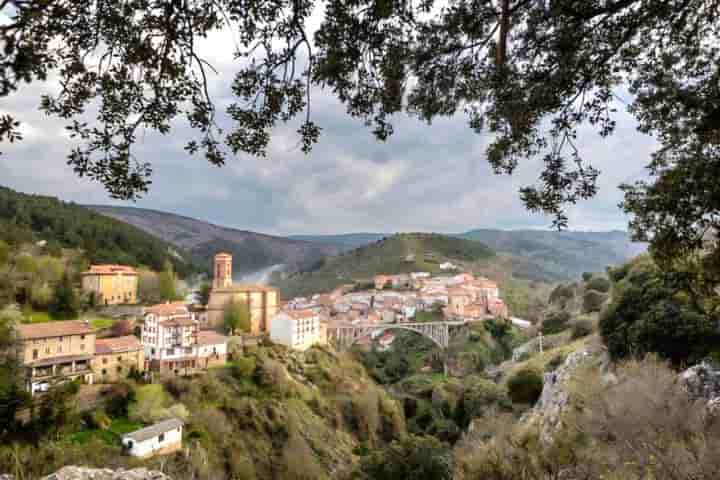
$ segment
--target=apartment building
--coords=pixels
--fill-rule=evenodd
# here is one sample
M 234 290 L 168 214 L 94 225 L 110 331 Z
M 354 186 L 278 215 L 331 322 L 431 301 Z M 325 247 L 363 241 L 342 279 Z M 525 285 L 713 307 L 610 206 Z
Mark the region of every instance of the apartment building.
M 92 361 L 95 351 L 96 336 L 94 331 L 86 322 L 78 320 L 28 324 L 21 324 L 17 326 L 18 339 L 18 357 L 21 364 L 27 369 L 26 375 L 26 388 L 32 395 L 46 391 L 52 386 L 73 380 L 79 380 L 85 383 L 93 383 Z
M 298 350 L 304 350 L 313 345 L 319 344 L 323 345 L 327 343 L 327 329 L 325 324 L 321 322 L 319 314 L 311 310 L 289 310 L 291 311 L 282 312 L 275 316 L 271 325 L 270 338 L 273 342 Z
M 174 303 L 166 303 L 145 308 L 141 339 L 144 349 L 144 354 L 147 366 L 150 370 L 164 374 L 185 374 L 197 368 L 197 337 L 199 329 L 199 324 L 185 305 Z

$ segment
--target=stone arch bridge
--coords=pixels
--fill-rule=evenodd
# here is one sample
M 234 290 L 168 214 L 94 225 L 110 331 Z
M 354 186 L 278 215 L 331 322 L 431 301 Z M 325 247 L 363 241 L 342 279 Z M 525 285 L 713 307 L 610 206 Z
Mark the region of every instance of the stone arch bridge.
M 451 328 L 465 325 L 464 321 L 444 321 L 440 322 L 411 322 L 380 324 L 356 324 L 340 325 L 329 327 L 327 331 L 328 338 L 337 348 L 341 350 L 349 348 L 356 342 L 361 339 L 386 330 L 406 330 L 415 332 L 433 341 L 436 345 L 442 349 L 446 349 L 449 345 Z

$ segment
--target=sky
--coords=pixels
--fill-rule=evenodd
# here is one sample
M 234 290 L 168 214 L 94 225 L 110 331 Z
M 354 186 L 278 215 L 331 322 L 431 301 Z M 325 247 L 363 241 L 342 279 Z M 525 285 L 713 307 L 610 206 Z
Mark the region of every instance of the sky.
M 150 191 L 136 203 L 111 200 L 101 185 L 76 176 L 64 160 L 74 144 L 66 135 L 63 121 L 47 117 L 38 110 L 41 94 L 56 91 L 57 85 L 51 81 L 29 85 L 0 101 L 0 114 L 10 113 L 22 122 L 23 142 L 0 145 L 0 184 L 23 192 L 49 195 L 77 203 L 123 205 L 163 210 L 237 228 L 279 235 L 414 231 L 459 232 L 475 228 L 549 228 L 552 219 L 525 211 L 519 197 L 519 188 L 535 182 L 542 166 L 540 159 L 526 159 L 512 176 L 493 174 L 483 154 L 491 137 L 470 131 L 465 115 L 441 119 L 428 125 L 404 115 L 394 118 L 395 133 L 387 142 L 378 142 L 362 121 L 348 117 L 343 106 L 327 92 L 313 91 L 312 108 L 314 121 L 323 128 L 320 141 L 308 156 L 300 151 L 294 125 L 276 128 L 266 158 L 232 154 L 223 168 L 211 166 L 201 156 L 189 157 L 183 150 L 189 130 L 181 125 L 165 136 L 151 132 L 141 134 L 134 154 L 141 160 L 151 161 L 154 172 Z M 636 121 L 620 107 L 615 135 L 603 139 L 590 128 L 581 130 L 578 142 L 582 155 L 601 171 L 598 196 L 568 209 L 571 230 L 600 230 L 625 229 L 628 218 L 616 207 L 623 197 L 617 185 L 641 178 L 655 144 L 652 138 L 636 131 Z M 220 73 L 211 80 L 211 95 L 219 106 L 230 102 L 229 83 L 236 68 L 227 36 L 217 34 L 201 45 L 202 53 Z

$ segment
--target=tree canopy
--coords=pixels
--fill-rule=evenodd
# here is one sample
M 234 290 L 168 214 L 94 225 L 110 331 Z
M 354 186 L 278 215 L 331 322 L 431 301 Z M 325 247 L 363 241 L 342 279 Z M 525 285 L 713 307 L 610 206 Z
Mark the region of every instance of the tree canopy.
M 69 133 L 78 141 L 67 160 L 78 174 L 101 182 L 113 197 L 131 199 L 148 190 L 152 165 L 133 156 L 133 144 L 140 128 L 167 134 L 177 119 L 184 118 L 197 135 L 184 146 L 190 155 L 202 152 L 211 164 L 223 165 L 229 152 L 265 155 L 274 127 L 300 117 L 298 131 L 303 151 L 309 151 L 322 133 L 311 112 L 312 87 L 328 88 L 345 106 L 349 115 L 363 119 L 381 141 L 393 134 L 393 115 L 404 111 L 424 121 L 465 112 L 470 130 L 492 134 L 486 155 L 495 172 L 512 173 L 522 160 L 539 159 L 545 166 L 536 184 L 520 189 L 527 208 L 551 214 L 557 227 L 568 225 L 564 206 L 596 195 L 599 169 L 586 160 L 576 142 L 581 125 L 589 125 L 604 137 L 615 131 L 617 106 L 625 102 L 643 132 L 654 135 L 660 145 L 648 163 L 650 179 L 626 186 L 623 208 L 632 215 L 631 226 L 637 239 L 652 239 L 655 247 L 670 256 L 698 247 L 705 231 L 718 226 L 720 147 L 720 0 L 465 0 L 400 2 L 381 0 L 330 0 L 322 3 L 309 0 L 214 0 L 135 0 L 116 2 L 68 0 L 0 0 L 9 20 L 0 26 L 0 97 L 56 74 L 63 88 L 42 98 L 41 109 L 68 122 Z M 225 108 L 231 127 L 219 128 L 216 107 L 208 91 L 208 76 L 216 72 L 198 53 L 200 39 L 225 28 L 233 31 L 238 70 L 229 82 L 235 99 Z M 0 120 L 0 140 L 20 141 L 17 119 L 5 114 Z M 86 120 L 89 112 L 97 112 L 95 121 Z

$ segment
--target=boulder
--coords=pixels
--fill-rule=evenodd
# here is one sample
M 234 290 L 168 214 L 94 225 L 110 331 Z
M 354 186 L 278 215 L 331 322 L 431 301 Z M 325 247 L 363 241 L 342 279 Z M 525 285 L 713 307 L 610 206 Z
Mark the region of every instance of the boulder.
M 679 380 L 683 386 L 694 399 L 704 399 L 710 401 L 720 398 L 720 368 L 707 361 L 705 361 L 682 372 L 679 376 Z

